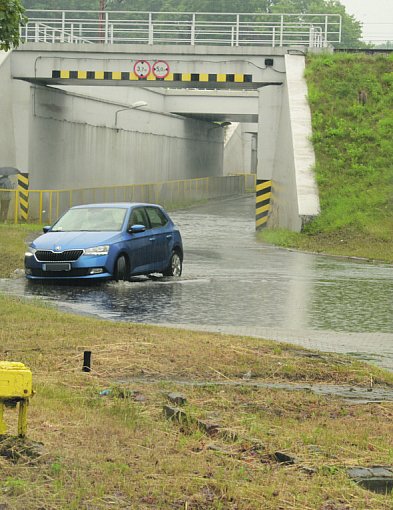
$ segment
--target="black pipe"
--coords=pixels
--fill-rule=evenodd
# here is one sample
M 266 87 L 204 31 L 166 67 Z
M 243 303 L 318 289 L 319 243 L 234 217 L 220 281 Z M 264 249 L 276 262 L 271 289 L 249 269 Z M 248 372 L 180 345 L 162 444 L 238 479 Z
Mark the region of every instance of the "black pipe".
M 82 371 L 86 372 L 90 372 L 91 370 L 91 356 L 92 352 L 90 351 L 84 351 L 84 354 Z

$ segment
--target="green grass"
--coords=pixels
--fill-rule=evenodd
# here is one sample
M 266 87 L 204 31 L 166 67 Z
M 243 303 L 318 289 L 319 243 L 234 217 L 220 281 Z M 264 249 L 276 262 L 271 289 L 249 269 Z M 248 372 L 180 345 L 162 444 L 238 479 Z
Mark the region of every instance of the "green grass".
M 285 231 L 261 233 L 263 239 L 280 245 L 327 253 L 357 256 L 393 262 L 393 116 L 393 57 L 340 54 L 308 56 L 306 71 L 309 101 L 312 112 L 313 135 L 312 140 L 316 155 L 316 175 L 320 194 L 321 214 L 306 226 L 299 236 Z M 364 106 L 358 103 L 358 90 L 366 90 L 368 100 Z
M 23 259 L 27 244 L 29 239 L 32 239 L 42 232 L 42 226 L 35 224 L 22 224 L 18 225 L 10 224 L 0 224 L 0 250 L 1 254 L 0 261 L 0 278 L 9 277 L 13 274 L 15 270 L 23 268 Z
M 338 383 L 368 388 L 372 377 L 375 387 L 393 388 L 393 375 L 345 356 L 329 353 L 310 358 L 304 349 L 259 339 L 184 331 L 134 324 L 116 323 L 64 314 L 46 305 L 0 296 L 0 359 L 23 361 L 32 369 L 35 391 L 28 412 L 28 435 L 30 440 L 42 442 L 44 455 L 38 459 L 24 458 L 15 463 L 0 456 L 0 503 L 13 510 L 30 510 L 48 509 L 81 510 L 95 509 L 228 510 L 255 510 L 344 508 L 341 503 L 350 499 L 351 508 L 359 510 L 384 510 L 393 506 L 392 495 L 374 494 L 358 487 L 346 475 L 346 466 L 393 464 L 393 440 L 391 432 L 393 403 L 350 405 L 340 399 L 316 395 L 309 391 L 295 391 L 247 386 L 241 375 L 251 368 L 254 382 Z M 183 410 L 190 419 L 180 423 L 167 420 L 162 413 L 162 406 L 169 403 L 165 395 L 170 391 L 181 392 L 188 398 Z M 219 423 L 225 433 L 211 437 L 198 428 L 197 419 Z M 274 451 L 285 451 L 299 458 L 299 465 L 285 466 L 271 459 Z M 84 349 L 92 350 L 92 373 L 81 372 Z M 204 381 L 239 382 L 240 386 L 179 384 Z M 16 412 L 6 408 L 6 421 L 12 433 L 16 428 Z M 143 401 L 135 401 L 131 395 L 136 391 L 145 396 Z M 100 390 L 112 387 L 112 395 L 101 397 Z

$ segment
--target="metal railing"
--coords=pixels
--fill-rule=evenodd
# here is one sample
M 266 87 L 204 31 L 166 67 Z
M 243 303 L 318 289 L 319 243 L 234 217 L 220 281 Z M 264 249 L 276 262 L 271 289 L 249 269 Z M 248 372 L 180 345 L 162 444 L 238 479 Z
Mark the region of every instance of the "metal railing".
M 154 183 L 104 187 L 73 189 L 49 190 L 28 190 L 28 222 L 35 222 L 47 224 L 51 224 L 72 206 L 90 203 L 125 202 L 137 202 L 158 203 L 166 207 L 179 208 L 196 202 L 249 192 L 255 192 L 255 174 L 240 174 L 236 175 L 211 177 Z M 18 190 L 0 190 L 9 193 L 11 200 L 9 208 L 7 221 L 17 224 L 21 222 L 19 196 Z
M 341 41 L 342 19 L 340 14 L 325 14 L 219 13 L 157 12 L 115 11 L 47 10 L 27 10 L 28 22 L 20 28 L 21 39 L 26 42 L 64 43 L 149 44 L 219 45 L 230 46 L 279 46 L 298 45 L 314 47 L 323 47 Z

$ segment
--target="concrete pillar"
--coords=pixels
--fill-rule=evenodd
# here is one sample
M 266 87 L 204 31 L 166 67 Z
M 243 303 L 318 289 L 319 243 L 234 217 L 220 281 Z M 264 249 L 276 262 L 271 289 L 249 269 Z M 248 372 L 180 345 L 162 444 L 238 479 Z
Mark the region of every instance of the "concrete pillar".
M 15 167 L 15 151 L 14 130 L 12 108 L 13 89 L 12 84 L 10 58 L 10 52 L 7 53 L 2 51 L 1 50 L 0 55 L 0 118 L 2 119 L 3 125 L 0 135 L 0 167 Z
M 282 92 L 282 86 L 270 85 L 258 89 L 259 95 L 259 102 L 258 115 L 259 113 L 258 128 L 257 169 L 257 180 L 270 180 L 273 175 L 274 162 L 276 157 L 276 153 L 280 118 L 281 114 Z

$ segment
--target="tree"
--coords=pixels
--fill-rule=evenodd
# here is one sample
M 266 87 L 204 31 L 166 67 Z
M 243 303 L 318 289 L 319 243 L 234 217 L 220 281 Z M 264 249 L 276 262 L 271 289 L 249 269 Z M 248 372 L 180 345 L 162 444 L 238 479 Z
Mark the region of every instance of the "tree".
M 20 41 L 19 27 L 26 21 L 24 14 L 24 9 L 20 1 L 21 0 L 0 0 L 0 50 L 4 50 L 7 51 L 18 46 Z

